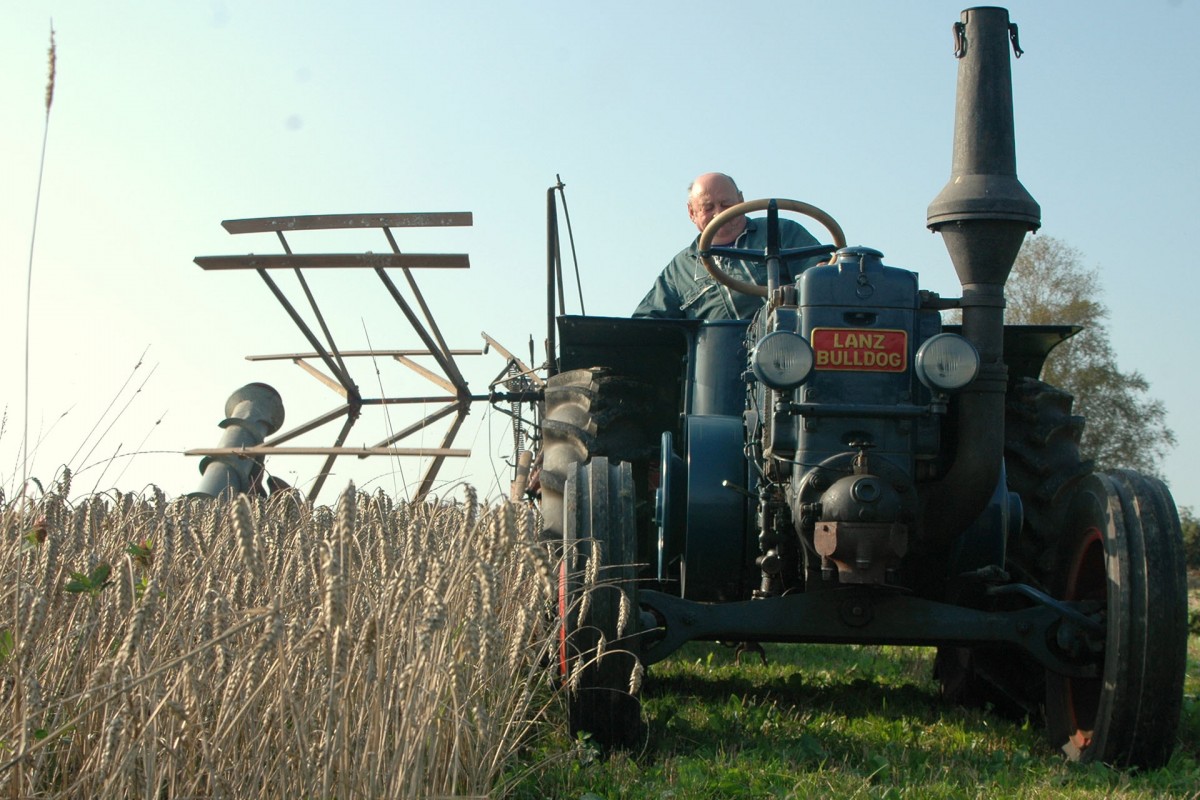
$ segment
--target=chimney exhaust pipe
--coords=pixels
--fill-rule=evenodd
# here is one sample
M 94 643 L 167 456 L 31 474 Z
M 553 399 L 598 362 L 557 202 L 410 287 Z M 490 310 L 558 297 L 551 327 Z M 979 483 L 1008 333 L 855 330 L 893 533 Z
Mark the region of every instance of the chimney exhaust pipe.
M 947 542 L 969 525 L 985 508 L 1000 479 L 1004 445 L 1004 399 L 1008 375 L 1003 358 L 1004 286 L 1026 233 L 1040 227 L 1040 207 L 1017 178 L 1009 42 L 1020 57 L 1016 26 L 1010 23 L 1006 8 L 978 7 L 964 10 L 954 27 L 958 70 L 952 175 L 947 185 L 928 207 L 927 227 L 941 234 L 962 285 L 963 335 L 976 346 L 982 362 L 979 377 L 961 393 L 960 427 L 956 459 L 926 508 L 926 526 L 935 541 Z

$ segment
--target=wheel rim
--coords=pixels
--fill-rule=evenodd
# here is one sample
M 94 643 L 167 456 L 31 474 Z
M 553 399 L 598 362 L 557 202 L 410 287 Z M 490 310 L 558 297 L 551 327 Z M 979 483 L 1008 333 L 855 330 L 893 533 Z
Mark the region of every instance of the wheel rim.
M 559 673 L 561 680 L 565 682 L 569 676 L 568 637 L 568 624 L 567 620 L 569 591 L 568 584 L 568 572 L 565 556 L 559 566 L 558 597 L 559 622 L 558 629 Z
M 1085 529 L 1071 560 L 1064 595 L 1067 602 L 1084 602 L 1097 605 L 1106 618 L 1108 582 L 1102 531 L 1093 525 Z M 1081 751 L 1089 746 L 1093 738 L 1103 684 L 1102 678 L 1071 678 L 1066 683 L 1066 702 L 1071 728 L 1069 738 Z

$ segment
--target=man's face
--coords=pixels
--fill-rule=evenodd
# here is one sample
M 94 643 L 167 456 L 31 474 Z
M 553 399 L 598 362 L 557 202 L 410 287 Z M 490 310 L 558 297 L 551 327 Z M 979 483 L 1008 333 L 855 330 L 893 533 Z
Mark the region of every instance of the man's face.
M 712 219 L 730 207 L 742 202 L 742 196 L 728 180 L 718 178 L 706 181 L 698 181 L 693 187 L 688 203 L 689 216 L 700 231 L 704 230 Z M 713 245 L 726 245 L 732 243 L 744 230 L 746 223 L 745 216 L 740 216 L 724 224 L 713 239 Z

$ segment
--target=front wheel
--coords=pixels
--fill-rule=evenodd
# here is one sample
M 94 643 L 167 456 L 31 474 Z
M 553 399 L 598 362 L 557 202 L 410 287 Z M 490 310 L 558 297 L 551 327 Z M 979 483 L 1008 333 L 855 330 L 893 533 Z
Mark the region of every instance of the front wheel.
M 609 462 L 608 458 L 596 455 L 589 463 L 572 465 L 564 490 L 563 562 L 560 570 L 559 606 L 561 622 L 560 671 L 568 689 L 568 713 L 572 737 L 584 731 L 603 747 L 633 748 L 639 743 L 643 732 L 638 694 L 642 669 L 637 653 L 638 624 L 636 523 L 632 470 L 628 463 Z
M 1172 497 L 1161 481 L 1130 470 L 1088 476 L 1075 493 L 1065 516 L 1053 574 L 1054 596 L 1074 604 L 1105 625 L 1103 643 L 1092 642 L 1081 630 L 1059 630 L 1059 645 L 1087 657 L 1087 650 L 1101 650 L 1102 675 L 1088 680 L 1046 673 L 1046 718 L 1050 741 L 1072 760 L 1154 769 L 1165 764 L 1173 751 L 1181 709 L 1187 642 L 1187 596 L 1180 524 Z

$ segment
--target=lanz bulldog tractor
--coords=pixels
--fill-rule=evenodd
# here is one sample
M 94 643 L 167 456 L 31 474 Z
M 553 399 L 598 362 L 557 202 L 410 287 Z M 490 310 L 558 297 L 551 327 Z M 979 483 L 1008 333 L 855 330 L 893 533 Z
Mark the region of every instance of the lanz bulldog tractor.
M 790 200 L 751 201 L 725 211 L 700 236 L 711 276 L 732 290 L 764 296 L 763 309 L 750 321 L 712 322 L 563 316 L 557 319 L 559 370 L 546 384 L 540 484 L 546 532 L 565 544 L 558 605 L 562 620 L 560 668 L 567 684 L 572 728 L 610 745 L 633 745 L 642 726 L 637 692 L 642 671 L 689 641 L 899 644 L 937 647 L 936 672 L 946 699 L 1043 716 L 1051 741 L 1071 759 L 1141 767 L 1164 765 L 1175 745 L 1186 656 L 1186 587 L 1179 520 L 1172 496 L 1158 479 L 1129 470 L 1097 471 L 1078 452 L 1083 419 L 1072 414 L 1072 396 L 1038 380 L 1044 358 L 1075 327 L 1004 325 L 1004 285 L 1024 236 L 1040 225 L 1040 208 L 1016 177 L 1009 43 L 1020 53 L 1006 9 L 972 7 L 955 26 L 959 69 L 952 177 L 928 210 L 928 226 L 943 236 L 963 288 L 959 299 L 920 290 L 916 273 L 885 265 L 878 250 L 848 246 L 836 221 L 813 206 Z M 778 248 L 778 211 L 796 211 L 819 220 L 833 235 L 828 260 L 787 281 L 788 264 L 815 254 Z M 765 252 L 710 247 L 715 231 L 736 215 L 765 209 L 771 233 Z M 770 277 L 767 287 L 739 282 L 717 268 L 720 256 L 764 260 Z M 960 309 L 962 326 L 944 325 L 940 311 Z

